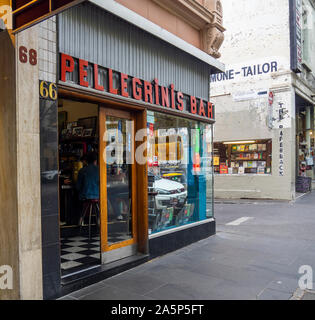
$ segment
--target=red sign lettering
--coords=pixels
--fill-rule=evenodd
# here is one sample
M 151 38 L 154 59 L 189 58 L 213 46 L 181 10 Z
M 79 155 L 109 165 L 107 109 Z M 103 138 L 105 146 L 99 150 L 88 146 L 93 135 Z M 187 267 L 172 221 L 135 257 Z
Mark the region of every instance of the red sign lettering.
M 169 97 L 169 93 L 168 88 L 162 87 L 161 88 L 161 94 L 162 106 L 166 107 L 170 107 Z
M 65 54 L 61 54 L 61 81 L 66 82 L 66 73 L 72 73 L 74 70 L 74 59 L 70 56 Z M 68 62 L 69 64 L 69 65 L 67 64 Z
M 214 117 L 213 108 L 213 104 L 210 102 L 208 102 L 208 118 L 213 119 Z
M 123 73 L 121 73 L 121 95 L 125 97 L 129 97 L 129 92 L 128 94 L 127 88 L 128 86 L 126 81 L 128 80 L 128 75 L 127 75 Z
M 133 98 L 137 100 L 142 100 L 142 90 L 140 86 L 142 85 L 142 84 L 141 80 L 137 78 L 133 78 L 132 82 L 133 94 Z
M 101 67 L 96 64 L 90 64 L 93 69 L 92 79 L 88 79 L 89 75 L 87 69 L 89 66 L 89 62 L 82 59 L 77 59 L 78 63 L 78 84 L 84 87 L 91 87 L 98 91 L 105 91 L 105 86 L 108 92 L 115 95 L 119 95 L 148 103 L 192 113 L 201 117 L 206 117 L 210 119 L 214 119 L 214 105 L 210 102 L 194 96 L 185 95 L 181 92 L 175 90 L 175 85 L 171 83 L 169 88 L 159 85 L 159 81 L 156 77 L 152 83 L 135 77 L 132 77 L 127 74 L 115 71 L 109 68 L 105 68 Z M 75 63 L 74 57 L 61 53 L 60 58 L 61 72 L 60 77 L 61 81 L 66 82 L 67 77 L 67 73 L 74 73 Z M 22 48 L 20 50 L 21 60 L 24 62 L 27 51 Z M 104 76 L 107 69 L 108 78 Z M 99 68 L 102 68 L 104 72 L 99 72 Z
M 108 69 L 109 81 L 109 92 L 112 94 L 116 94 L 117 96 L 118 92 L 118 89 L 113 88 L 113 73 L 112 69 Z
M 160 105 L 159 96 L 159 84 L 158 79 L 154 79 L 155 85 L 155 104 Z
M 191 96 L 190 99 L 191 112 L 192 114 L 196 114 L 197 110 L 197 105 L 196 98 L 193 96 Z
M 178 92 L 177 95 L 177 99 L 178 103 L 177 106 L 178 110 L 183 111 L 184 109 L 184 104 L 183 97 L 184 97 L 182 92 Z
M 145 102 L 150 102 L 151 104 L 153 103 L 153 99 L 152 84 L 150 82 L 146 81 L 144 81 L 144 94 Z M 150 100 L 148 98 L 149 96 Z
M 204 108 L 204 105 L 202 100 L 200 100 L 199 111 L 199 115 L 202 116 L 206 116 Z
M 104 91 L 104 87 L 99 84 L 98 77 L 98 65 L 96 64 L 94 64 L 94 89 L 101 91 Z
M 88 81 L 85 80 L 88 74 L 87 73 L 87 69 L 86 71 L 85 67 L 88 67 L 88 61 L 87 61 L 80 59 L 79 60 L 79 83 L 81 86 L 88 87 L 89 85 Z

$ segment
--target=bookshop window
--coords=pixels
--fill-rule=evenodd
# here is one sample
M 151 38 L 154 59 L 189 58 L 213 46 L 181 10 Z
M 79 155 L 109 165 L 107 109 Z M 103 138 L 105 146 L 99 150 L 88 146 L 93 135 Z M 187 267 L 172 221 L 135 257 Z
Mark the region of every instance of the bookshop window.
M 149 229 L 150 234 L 173 228 L 187 224 L 207 219 L 213 217 L 213 195 L 212 148 L 212 125 L 156 112 L 147 111 L 148 147 L 148 199 Z
M 214 154 L 213 156 L 214 172 L 216 174 L 242 175 L 247 174 L 271 174 L 272 158 L 272 139 L 267 140 L 236 141 L 232 142 L 222 142 L 214 143 Z

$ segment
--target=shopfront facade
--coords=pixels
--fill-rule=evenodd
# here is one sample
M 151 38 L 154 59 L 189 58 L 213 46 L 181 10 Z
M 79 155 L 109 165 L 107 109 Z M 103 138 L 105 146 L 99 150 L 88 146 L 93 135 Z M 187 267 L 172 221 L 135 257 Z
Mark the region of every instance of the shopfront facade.
M 110 10 L 88 3 L 83 3 L 16 35 L 18 57 L 29 56 L 31 63 L 18 61 L 17 73 L 21 83 L 17 98 L 17 109 L 24 112 L 20 119 L 30 137 L 24 145 L 29 155 L 20 164 L 19 173 L 22 180 L 17 184 L 26 200 L 20 199 L 21 210 L 20 219 L 28 219 L 28 223 L 17 231 L 20 239 L 27 238 L 22 247 L 18 243 L 17 248 L 21 255 L 25 254 L 25 265 L 20 267 L 28 270 L 23 285 L 33 282 L 34 293 L 30 287 L 20 298 L 53 298 L 100 280 L 156 257 L 214 234 L 212 153 L 213 125 L 215 121 L 214 105 L 209 101 L 209 80 L 211 74 L 223 70 L 223 66 L 207 54 L 191 53 L 171 44 L 169 39 L 163 40 L 120 17 Z M 99 216 L 91 208 L 91 217 L 78 226 L 81 209 L 76 207 L 75 189 L 80 168 L 90 153 L 96 154 L 99 171 L 99 197 L 93 202 Z M 17 140 L 27 139 L 22 131 Z M 23 172 L 28 167 L 32 168 L 31 172 Z M 28 108 L 22 107 L 27 99 Z M 88 260 L 93 256 L 98 262 Z M 34 50 L 38 55 L 30 57 Z M 25 75 L 30 76 L 25 83 Z M 29 208 L 34 213 L 29 216 Z

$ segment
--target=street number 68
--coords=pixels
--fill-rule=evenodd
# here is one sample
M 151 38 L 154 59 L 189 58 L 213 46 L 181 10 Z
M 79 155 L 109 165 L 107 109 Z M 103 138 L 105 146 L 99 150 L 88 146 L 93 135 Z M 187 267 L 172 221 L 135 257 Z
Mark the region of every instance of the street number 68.
M 33 49 L 31 49 L 30 48 L 29 53 L 27 48 L 23 46 L 20 46 L 19 49 L 19 59 L 21 63 L 27 63 L 29 60 L 29 63 L 33 66 L 37 65 L 37 51 Z M 28 56 L 27 54 L 28 52 Z
M 40 84 L 40 96 L 45 99 L 57 100 L 58 95 L 57 92 L 57 87 L 55 83 L 48 83 L 45 81 L 41 81 Z

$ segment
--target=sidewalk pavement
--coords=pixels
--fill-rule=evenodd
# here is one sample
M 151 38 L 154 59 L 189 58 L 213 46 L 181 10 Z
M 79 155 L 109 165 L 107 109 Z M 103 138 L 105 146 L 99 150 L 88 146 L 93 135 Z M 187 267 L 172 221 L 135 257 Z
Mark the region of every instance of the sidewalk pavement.
M 227 204 L 220 203 L 215 205 L 215 215 L 217 222 L 217 234 L 174 252 L 148 262 L 135 268 L 73 293 L 60 299 L 99 300 L 167 300 L 202 299 L 207 300 L 230 299 L 240 300 L 245 299 L 273 300 L 304 299 L 315 299 L 315 294 L 310 291 L 302 291 L 299 287 L 298 281 L 303 274 L 299 274 L 299 268 L 304 265 L 315 266 L 315 192 L 306 195 L 295 202 L 270 202 Z M 236 220 L 234 224 L 228 224 Z

